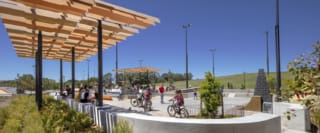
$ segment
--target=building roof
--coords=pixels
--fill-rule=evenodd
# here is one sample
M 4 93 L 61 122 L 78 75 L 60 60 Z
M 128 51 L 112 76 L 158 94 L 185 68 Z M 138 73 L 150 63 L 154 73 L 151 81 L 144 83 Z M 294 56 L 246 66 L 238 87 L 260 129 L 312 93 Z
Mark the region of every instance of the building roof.
M 43 59 L 62 59 L 65 61 L 71 61 L 71 50 L 73 46 L 75 49 L 75 60 L 80 61 L 84 60 L 97 53 L 97 20 L 102 20 L 103 38 L 103 49 L 106 49 L 117 44 L 119 42 L 123 41 L 128 37 L 138 33 L 140 29 L 145 29 L 161 21 L 157 18 L 105 2 L 100 0 L 0 0 L 0 15 L 16 52 L 19 57 L 27 57 L 34 58 L 36 53 L 38 44 L 37 35 L 39 30 L 42 30 L 43 40 Z

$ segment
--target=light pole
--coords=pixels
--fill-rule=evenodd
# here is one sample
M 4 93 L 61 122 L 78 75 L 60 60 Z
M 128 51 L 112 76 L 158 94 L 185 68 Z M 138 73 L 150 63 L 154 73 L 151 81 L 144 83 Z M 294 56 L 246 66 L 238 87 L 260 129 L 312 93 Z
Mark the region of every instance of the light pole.
M 280 38 L 279 21 L 279 0 L 276 0 L 276 20 L 275 31 L 276 51 L 276 67 L 277 83 L 277 101 L 280 101 L 279 97 L 281 96 L 281 90 L 280 92 L 281 84 L 281 72 L 280 55 Z
M 91 60 L 87 59 L 87 63 L 88 61 L 87 65 L 87 67 L 88 65 L 87 70 L 88 68 L 87 73 L 88 71 L 87 76 L 87 85 L 89 85 L 89 65 L 90 61 Z
M 213 64 L 212 69 L 212 73 L 214 77 L 215 75 L 214 67 L 214 63 L 215 59 L 214 61 L 214 56 L 216 49 L 214 48 L 215 49 L 210 49 L 210 50 L 212 54 L 212 59 L 213 63 L 212 61 Z
M 186 32 L 186 88 L 190 87 L 189 86 L 188 82 L 189 78 L 188 73 L 188 30 L 191 26 L 191 24 L 186 24 L 182 26 L 185 30 Z
M 266 53 L 267 51 L 266 56 L 267 56 L 266 58 L 267 70 L 267 74 L 269 78 L 269 44 L 268 43 L 269 33 L 270 32 L 266 31 Z

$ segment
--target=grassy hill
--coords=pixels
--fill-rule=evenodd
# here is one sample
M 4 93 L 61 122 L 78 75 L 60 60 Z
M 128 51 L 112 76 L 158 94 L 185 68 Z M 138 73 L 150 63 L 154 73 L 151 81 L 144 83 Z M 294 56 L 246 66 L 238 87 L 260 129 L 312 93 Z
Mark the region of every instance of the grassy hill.
M 228 82 L 232 84 L 234 88 L 240 88 L 241 86 L 244 82 L 243 74 L 237 74 L 233 75 L 223 76 L 217 77 L 217 81 L 218 80 L 224 84 L 225 88 L 227 88 L 227 84 Z M 246 88 L 250 88 L 251 89 L 255 88 L 257 76 L 257 73 L 246 73 Z M 286 79 L 291 79 L 292 77 L 290 73 L 286 72 L 282 72 L 281 77 L 282 75 L 282 85 L 283 87 L 287 86 L 285 82 L 283 81 Z M 200 86 L 200 84 L 203 80 L 204 79 L 199 79 L 197 80 L 193 80 L 189 81 L 189 85 L 190 83 L 192 87 L 196 87 Z M 185 81 L 178 81 L 174 83 L 174 87 L 175 86 L 178 88 L 185 88 Z M 276 73 L 272 72 L 274 73 L 270 73 L 270 76 L 276 77 Z

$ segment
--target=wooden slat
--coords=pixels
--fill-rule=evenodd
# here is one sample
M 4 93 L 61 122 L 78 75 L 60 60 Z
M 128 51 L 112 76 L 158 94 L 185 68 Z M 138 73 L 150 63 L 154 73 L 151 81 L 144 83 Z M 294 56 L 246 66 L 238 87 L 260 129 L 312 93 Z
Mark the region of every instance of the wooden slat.
M 128 37 L 133 35 L 139 32 L 137 28 L 143 29 L 160 22 L 158 19 L 147 15 L 130 10 L 98 0 L 0 0 L 0 15 L 16 52 L 19 57 L 29 57 L 34 58 L 35 52 L 37 49 L 37 34 L 40 29 L 43 35 L 43 59 L 63 59 L 67 61 L 71 61 L 71 48 L 74 47 L 76 55 L 76 61 L 81 61 L 97 53 L 97 19 L 102 19 L 103 47 L 104 50 L 114 45 L 118 42 L 123 41 Z

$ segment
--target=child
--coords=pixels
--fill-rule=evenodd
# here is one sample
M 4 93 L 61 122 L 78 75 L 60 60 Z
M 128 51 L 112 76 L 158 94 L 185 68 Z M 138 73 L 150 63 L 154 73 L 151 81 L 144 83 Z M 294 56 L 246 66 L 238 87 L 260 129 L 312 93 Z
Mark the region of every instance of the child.
M 151 95 L 151 89 L 149 88 L 147 88 L 145 92 L 144 101 L 145 99 L 144 104 L 145 108 L 150 101 L 151 103 L 151 97 L 152 93 Z M 152 107 L 149 107 L 149 111 L 150 109 Z
M 174 99 L 176 100 L 176 104 L 178 109 L 178 114 L 180 114 L 180 107 L 183 106 L 184 106 L 184 98 L 182 94 L 181 90 L 177 90 L 176 92 L 176 96 L 175 94 Z
M 194 100 L 197 100 L 197 91 L 195 89 L 193 93 L 194 95 Z

